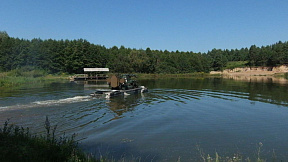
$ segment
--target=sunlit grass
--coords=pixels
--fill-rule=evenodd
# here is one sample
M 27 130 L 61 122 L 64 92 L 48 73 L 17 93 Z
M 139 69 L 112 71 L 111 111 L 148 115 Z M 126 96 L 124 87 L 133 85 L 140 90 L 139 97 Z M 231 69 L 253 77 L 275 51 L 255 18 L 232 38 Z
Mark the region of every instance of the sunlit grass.
M 230 63 L 229 61 L 224 69 L 231 69 L 238 68 L 242 68 L 247 66 L 248 61 L 230 61 Z
M 25 84 L 29 84 L 40 83 L 46 81 L 50 81 L 67 79 L 68 81 L 68 76 L 65 74 L 53 75 L 49 74 L 42 70 L 28 69 L 30 68 L 26 69 L 25 68 L 23 69 L 18 69 L 7 72 L 4 72 L 0 73 L 0 87 L 15 87 L 20 86 Z
M 228 156 L 223 156 L 219 155 L 216 151 L 214 155 L 205 154 L 203 150 L 198 145 L 196 146 L 198 151 L 201 158 L 201 161 L 206 162 L 266 162 L 266 160 L 261 157 L 261 153 L 263 145 L 260 141 L 259 144 L 257 146 L 257 154 L 255 159 L 251 159 L 250 157 L 245 157 L 240 154 L 237 153 L 230 157 Z M 273 162 L 275 162 L 277 161 L 275 153 L 273 152 L 274 153 L 272 159 Z

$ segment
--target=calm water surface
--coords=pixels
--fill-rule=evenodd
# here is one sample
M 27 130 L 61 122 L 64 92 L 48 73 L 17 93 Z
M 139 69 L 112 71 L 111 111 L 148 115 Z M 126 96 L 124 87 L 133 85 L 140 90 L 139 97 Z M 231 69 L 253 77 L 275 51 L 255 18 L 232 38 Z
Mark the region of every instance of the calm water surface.
M 35 132 L 44 132 L 44 119 L 48 116 L 52 125 L 57 125 L 58 134 L 60 135 L 64 132 L 69 135 L 76 133 L 79 144 L 84 150 L 97 156 L 101 155 L 118 160 L 122 158 L 145 161 L 175 161 L 179 158 L 183 161 L 197 161 L 201 159 L 198 148 L 202 149 L 206 154 L 215 155 L 215 151 L 221 156 L 228 156 L 233 157 L 236 153 L 252 159 L 256 157 L 258 142 L 263 143 L 261 156 L 270 161 L 275 151 L 278 160 L 282 159 L 287 160 L 288 156 L 287 148 L 288 144 L 288 83 L 276 83 L 272 80 L 256 82 L 252 81 L 236 81 L 232 79 L 214 78 L 203 78 L 201 79 L 176 79 L 140 80 L 141 84 L 150 88 L 148 93 L 117 97 L 109 99 L 91 97 L 88 95 L 96 89 L 95 83 L 86 84 L 80 83 L 51 83 L 33 87 L 26 87 L 16 90 L 10 89 L 0 90 L 0 122 L 4 123 L 9 117 L 11 123 L 29 127 Z

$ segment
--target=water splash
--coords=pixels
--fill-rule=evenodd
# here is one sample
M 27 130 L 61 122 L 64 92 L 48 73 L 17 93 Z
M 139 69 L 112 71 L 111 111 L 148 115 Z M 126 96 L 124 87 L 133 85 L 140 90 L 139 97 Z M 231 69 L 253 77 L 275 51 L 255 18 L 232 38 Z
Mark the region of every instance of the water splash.
M 90 96 L 77 96 L 73 97 L 61 99 L 53 100 L 35 101 L 27 104 L 19 104 L 15 105 L 7 106 L 0 107 L 0 111 L 11 110 L 20 109 L 31 108 L 47 106 L 54 106 L 64 104 L 75 103 L 80 102 L 91 101 L 93 98 Z

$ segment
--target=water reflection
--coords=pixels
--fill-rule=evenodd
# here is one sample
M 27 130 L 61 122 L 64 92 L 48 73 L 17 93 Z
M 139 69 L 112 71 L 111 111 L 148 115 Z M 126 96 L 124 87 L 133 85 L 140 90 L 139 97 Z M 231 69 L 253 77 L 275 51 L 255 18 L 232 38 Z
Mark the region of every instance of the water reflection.
M 281 84 L 278 83 L 278 79 L 275 84 L 273 79 L 265 78 L 267 79 L 256 80 L 258 79 L 247 81 L 236 81 L 232 78 L 228 79 L 222 78 L 205 78 L 195 79 L 188 78 L 184 79 L 168 79 L 146 80 L 142 80 L 141 84 L 145 85 L 149 88 L 156 89 L 156 94 L 158 89 L 164 89 L 164 94 L 170 94 L 166 96 L 161 94 L 158 99 L 160 103 L 166 99 L 177 100 L 178 97 L 180 97 L 179 102 L 183 102 L 187 97 L 190 99 L 199 99 L 199 97 L 207 95 L 213 97 L 219 97 L 223 99 L 228 99 L 247 98 L 253 101 L 257 101 L 285 106 L 288 106 L 288 83 L 281 79 Z
M 146 86 L 150 89 L 148 93 L 143 96 L 139 95 L 124 96 L 112 98 L 106 102 L 108 108 L 113 115 L 107 123 L 97 129 L 97 137 L 95 137 L 91 129 L 91 135 L 82 144 L 90 151 L 100 150 L 104 152 L 108 150 L 114 152 L 117 157 L 128 153 L 134 152 L 126 148 L 140 148 L 136 154 L 141 157 L 145 156 L 145 152 L 151 152 L 158 160 L 169 159 L 177 159 L 180 155 L 184 161 L 196 156 L 194 147 L 198 142 L 206 150 L 213 154 L 216 150 L 231 154 L 237 152 L 238 147 L 246 154 L 251 157 L 251 152 L 256 151 L 252 147 L 261 141 L 265 143 L 268 152 L 275 148 L 284 148 L 275 138 L 283 139 L 283 131 L 287 133 L 287 126 L 281 123 L 286 117 L 287 112 L 283 109 L 280 111 L 274 111 L 275 105 L 287 107 L 287 98 L 271 95 L 278 93 L 283 94 L 287 89 L 287 85 L 281 85 L 271 82 L 241 82 L 230 79 L 216 78 L 191 79 L 141 80 L 141 84 Z M 123 139 L 128 139 L 133 142 L 122 144 Z M 277 151 L 282 157 L 285 152 Z M 101 141 L 101 143 L 94 143 L 91 141 Z M 189 153 L 185 152 L 189 149 Z
M 129 111 L 133 111 L 137 106 L 142 104 L 145 103 L 145 94 L 130 94 L 132 95 L 127 95 L 119 96 L 108 99 L 106 99 L 107 101 L 107 105 L 111 111 L 115 114 L 115 116 L 112 120 L 118 119 L 123 117 L 123 114 Z
M 236 81 L 254 82 L 263 83 L 274 83 L 281 84 L 283 85 L 288 84 L 288 80 L 284 78 L 280 77 L 277 77 L 270 75 L 271 76 L 267 75 L 269 76 L 253 75 L 255 76 L 251 75 L 247 76 L 248 75 L 223 75 L 223 78 L 228 79 L 232 79 Z
M 278 149 L 277 154 L 285 155 L 284 151 L 288 142 L 285 137 L 288 131 L 287 124 L 288 88 L 287 84 L 275 83 L 273 79 L 253 81 L 239 81 L 232 78 L 187 78 L 185 79 L 173 79 L 139 80 L 141 84 L 150 88 L 148 93 L 114 97 L 109 99 L 92 97 L 88 95 L 96 89 L 95 84 L 73 83 L 49 84 L 34 89 L 26 88 L 6 94 L 0 97 L 0 107 L 4 107 L 0 114 L 0 121 L 4 122 L 8 117 L 14 117 L 13 122 L 34 128 L 38 131 L 43 128 L 44 117 L 49 116 L 52 124 L 57 123 L 61 135 L 64 131 L 68 134 L 77 133 L 77 137 L 83 147 L 88 151 L 94 153 L 98 150 L 112 152 L 111 156 L 119 158 L 126 153 L 130 153 L 134 156 L 147 157 L 147 161 L 154 159 L 160 161 L 176 159 L 181 155 L 181 160 L 188 161 L 194 156 L 196 144 L 200 144 L 205 151 L 215 154 L 215 150 L 222 152 L 236 153 L 238 148 L 248 154 L 254 151 L 255 144 L 263 142 L 266 150 Z M 280 107 L 282 109 L 274 109 Z
M 43 108 L 44 113 L 48 114 L 45 109 L 47 107 L 64 107 L 73 104 L 73 108 L 79 106 L 79 109 L 91 113 L 95 110 L 107 108 L 115 115 L 106 122 L 122 118 L 126 112 L 134 111 L 137 106 L 141 105 L 147 107 L 169 101 L 174 101 L 180 104 L 185 104 L 194 101 L 198 101 L 206 97 L 216 98 L 229 101 L 237 101 L 243 99 L 251 100 L 251 103 L 255 102 L 259 102 L 288 107 L 288 84 L 283 84 L 286 82 L 280 78 L 282 84 L 268 77 L 265 79 L 251 79 L 248 81 L 238 81 L 239 78 L 231 78 L 227 79 L 223 78 L 208 78 L 162 79 L 140 80 L 140 84 L 149 87 L 149 92 L 145 94 L 136 94 L 125 96 L 120 96 L 112 98 L 108 100 L 104 99 L 97 99 L 93 98 L 88 95 L 96 89 L 95 85 L 105 85 L 107 82 L 91 82 L 69 83 L 52 83 L 33 88 L 29 87 L 25 90 L 23 87 L 18 90 L 14 90 L 10 92 L 2 92 L 0 99 L 0 111 L 7 111 L 36 108 Z M 69 113 L 70 110 L 65 108 L 65 114 L 72 114 L 73 112 Z
M 108 89 L 109 87 L 108 83 L 106 82 L 108 81 L 99 80 L 101 81 L 95 80 L 91 80 L 89 81 L 74 81 L 72 82 L 79 85 L 83 85 L 84 89 L 88 89 L 99 88 L 103 88 Z

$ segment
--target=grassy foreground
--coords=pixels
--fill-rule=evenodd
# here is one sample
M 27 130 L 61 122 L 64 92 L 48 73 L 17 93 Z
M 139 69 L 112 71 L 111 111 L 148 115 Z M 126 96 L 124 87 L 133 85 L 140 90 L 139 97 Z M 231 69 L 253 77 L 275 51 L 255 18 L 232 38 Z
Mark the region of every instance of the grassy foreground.
M 29 132 L 29 128 L 25 128 L 9 124 L 9 120 L 5 122 L 3 128 L 0 128 L 0 157 L 1 161 L 23 161 L 36 162 L 45 161 L 62 162 L 66 161 L 81 162 L 86 161 L 84 162 L 96 161 L 95 159 L 87 155 L 77 147 L 77 144 L 74 140 L 74 135 L 70 137 L 66 137 L 65 134 L 60 138 L 56 138 L 54 134 L 57 126 L 51 127 L 48 118 L 46 118 L 45 125 L 46 135 L 42 135 L 38 136 L 37 135 L 33 135 Z
M 117 160 L 112 158 L 113 159 L 108 159 L 101 156 L 97 159 L 93 156 L 85 153 L 80 149 L 78 148 L 77 143 L 74 139 L 75 135 L 73 135 L 70 137 L 66 137 L 65 134 L 59 138 L 55 137 L 55 133 L 57 125 L 52 127 L 49 121 L 47 116 L 44 126 L 45 124 L 46 134 L 44 135 L 33 135 L 29 132 L 29 128 L 25 128 L 21 127 L 11 124 L 9 124 L 9 120 L 5 122 L 3 128 L 0 128 L 0 157 L 1 161 L 8 162 L 28 161 L 31 162 L 49 161 L 58 162 L 94 162 L 98 161 L 102 162 L 107 161 L 107 162 L 124 161 L 141 161 L 141 159 L 121 159 Z M 258 146 L 257 153 L 257 158 L 252 160 L 248 158 L 245 158 L 240 155 L 236 154 L 232 157 L 223 157 L 219 156 L 217 152 L 213 155 L 205 154 L 201 148 L 197 146 L 199 152 L 199 156 L 197 161 L 210 162 L 265 162 L 266 160 L 262 159 L 260 155 L 263 144 L 260 142 Z M 181 162 L 181 158 L 179 155 L 179 159 L 173 159 L 178 162 Z M 276 157 L 273 156 L 272 161 L 277 161 Z

